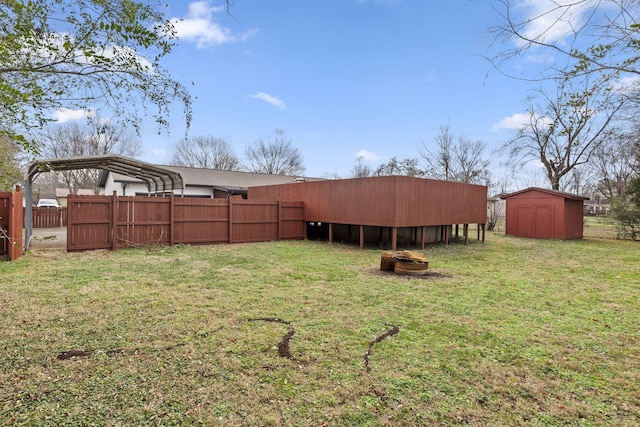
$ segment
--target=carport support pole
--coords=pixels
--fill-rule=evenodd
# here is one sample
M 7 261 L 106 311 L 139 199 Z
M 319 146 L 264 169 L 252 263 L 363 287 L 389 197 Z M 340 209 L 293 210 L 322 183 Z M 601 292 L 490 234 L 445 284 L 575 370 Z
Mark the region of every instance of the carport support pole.
M 425 248 L 425 226 L 422 226 L 421 229 L 421 249 L 424 250 Z
M 328 239 L 329 237 L 329 243 L 333 243 L 333 224 L 331 223 L 329 223 L 329 234 Z
M 361 225 L 359 227 L 360 246 L 361 249 L 364 249 L 365 240 L 364 237 L 364 227 L 365 226 Z
M 34 177 L 29 173 L 25 185 L 25 232 L 24 253 L 29 249 L 30 241 L 32 236 L 33 222 L 32 208 L 33 204 L 32 197 L 32 181 Z

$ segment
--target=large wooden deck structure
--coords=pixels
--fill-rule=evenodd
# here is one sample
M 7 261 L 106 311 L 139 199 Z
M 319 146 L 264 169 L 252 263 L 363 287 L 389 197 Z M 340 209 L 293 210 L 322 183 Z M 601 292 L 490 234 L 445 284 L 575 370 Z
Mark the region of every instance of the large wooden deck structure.
M 304 201 L 304 219 L 307 224 L 307 237 L 311 239 L 354 241 L 359 241 L 361 247 L 372 243 L 390 246 L 394 251 L 399 243 L 410 246 L 441 241 L 447 244 L 454 231 L 458 234 L 458 226 L 462 224 L 465 243 L 469 236 L 469 224 L 478 224 L 478 239 L 484 239 L 487 210 L 487 187 L 485 186 L 402 176 L 378 177 L 320 181 L 253 187 L 248 188 L 248 200 Z

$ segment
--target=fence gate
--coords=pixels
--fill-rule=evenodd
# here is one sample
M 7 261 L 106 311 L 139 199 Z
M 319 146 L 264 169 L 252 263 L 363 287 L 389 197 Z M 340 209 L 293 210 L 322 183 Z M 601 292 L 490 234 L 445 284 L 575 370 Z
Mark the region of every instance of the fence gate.
M 67 251 L 113 248 L 112 224 L 113 218 L 113 198 L 101 196 L 82 196 L 70 195 L 67 200 Z

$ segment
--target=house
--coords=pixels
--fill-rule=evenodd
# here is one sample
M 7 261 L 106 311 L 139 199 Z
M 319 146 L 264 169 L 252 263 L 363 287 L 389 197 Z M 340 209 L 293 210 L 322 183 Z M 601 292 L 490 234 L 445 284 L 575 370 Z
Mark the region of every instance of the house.
M 591 199 L 584 202 L 584 216 L 606 215 L 610 213 L 611 208 L 610 201 L 604 198 L 597 194 L 595 197 Z
M 583 238 L 583 202 L 589 198 L 569 193 L 553 190 L 531 187 L 523 190 L 501 196 L 501 198 L 506 200 L 506 234 L 511 236 L 545 239 L 559 239 L 566 240 Z
M 56 199 L 61 207 L 67 207 L 67 199 L 70 194 L 69 188 L 56 188 L 55 191 Z M 95 195 L 94 191 L 90 189 L 78 189 L 76 195 Z M 101 191 L 99 194 L 103 194 Z
M 246 198 L 248 186 L 273 185 L 308 180 L 319 180 L 315 178 L 308 178 L 296 176 L 276 175 L 239 171 L 230 171 L 167 165 L 163 165 L 162 168 L 177 173 L 181 176 L 184 183 L 182 190 L 173 190 L 177 196 L 204 198 L 227 198 L 233 196 L 238 196 Z M 143 180 L 115 172 L 103 170 L 100 176 L 99 185 L 106 195 L 115 194 L 121 196 L 151 195 L 150 191 Z

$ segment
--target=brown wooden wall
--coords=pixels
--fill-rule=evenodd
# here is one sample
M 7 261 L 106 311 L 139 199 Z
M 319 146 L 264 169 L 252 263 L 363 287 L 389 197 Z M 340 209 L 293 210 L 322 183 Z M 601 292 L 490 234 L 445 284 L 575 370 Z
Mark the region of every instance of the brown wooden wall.
M 24 223 L 23 194 L 19 191 L 14 192 L 0 192 L 0 255 L 8 255 L 10 260 L 14 260 L 20 257 L 23 252 L 23 227 Z
M 239 199 L 206 199 L 200 198 L 125 196 L 69 196 L 68 207 L 67 249 L 71 251 L 104 248 L 114 249 L 133 246 L 162 244 L 169 245 L 181 243 L 191 244 L 233 243 L 250 242 L 306 238 L 302 202 L 250 201 Z
M 305 205 L 305 221 L 318 221 L 331 223 L 389 227 L 408 227 L 455 224 L 486 224 L 487 188 L 483 186 L 409 177 L 396 176 L 308 182 L 248 188 L 248 200 L 302 200 Z

